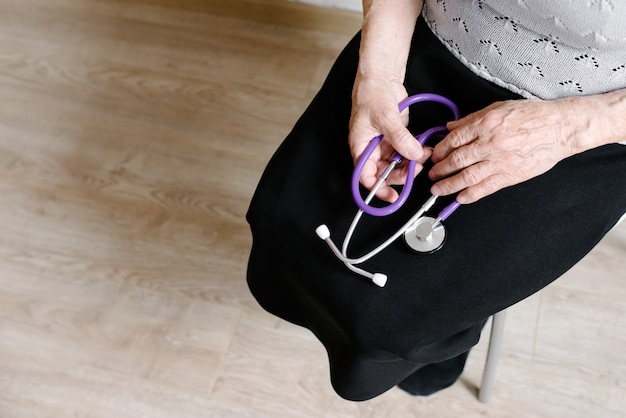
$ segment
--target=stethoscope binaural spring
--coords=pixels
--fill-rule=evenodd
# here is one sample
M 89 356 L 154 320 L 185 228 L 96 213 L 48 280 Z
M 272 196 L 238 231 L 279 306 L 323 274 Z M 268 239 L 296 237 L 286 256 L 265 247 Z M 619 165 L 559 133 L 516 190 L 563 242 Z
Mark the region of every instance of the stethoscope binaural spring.
M 351 185 L 352 194 L 358 210 L 346 234 L 340 251 L 330 237 L 330 229 L 325 225 L 320 225 L 316 230 L 317 235 L 327 243 L 337 258 L 343 262 L 348 269 L 369 279 L 378 286 L 383 287 L 387 281 L 387 276 L 382 273 L 371 273 L 355 266 L 372 258 L 390 245 L 403 234 L 407 245 L 413 250 L 420 253 L 433 253 L 443 246 L 446 236 L 446 231 L 443 223 L 460 205 L 456 200 L 444 208 L 435 218 L 424 216 L 427 211 L 436 203 L 438 196 L 432 195 L 409 220 L 384 242 L 363 256 L 356 258 L 352 258 L 347 256 L 350 240 L 364 212 L 373 216 L 387 216 L 397 211 L 405 203 L 409 196 L 412 188 L 415 175 L 416 160 L 408 160 L 406 181 L 396 201 L 384 207 L 374 207 L 369 205 L 377 191 L 390 175 L 392 171 L 404 158 L 396 152 L 393 156 L 390 163 L 365 199 L 362 198 L 360 191 L 360 178 L 363 168 L 371 155 L 383 139 L 381 135 L 372 139 L 359 159 L 352 174 Z M 408 97 L 398 104 L 400 113 L 411 105 L 421 102 L 433 102 L 442 104 L 449 108 L 453 114 L 455 120 L 459 118 L 459 109 L 452 101 L 443 96 L 431 93 L 423 93 Z M 448 131 L 445 126 L 438 126 L 429 129 L 415 137 L 422 147 L 433 137 L 445 135 Z

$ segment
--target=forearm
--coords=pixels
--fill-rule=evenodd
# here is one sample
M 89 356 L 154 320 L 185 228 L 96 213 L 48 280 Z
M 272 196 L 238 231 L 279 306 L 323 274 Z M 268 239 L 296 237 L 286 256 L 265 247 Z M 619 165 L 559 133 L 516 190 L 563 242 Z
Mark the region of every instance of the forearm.
M 569 111 L 571 122 L 578 127 L 574 143 L 574 153 L 583 152 L 604 145 L 626 141 L 626 89 L 622 89 L 607 93 L 590 96 L 576 97 L 565 99 L 571 101 L 571 107 Z
M 408 121 L 408 112 L 399 113 L 398 103 L 407 96 L 404 80 L 410 47 L 417 19 L 421 11 L 422 0 L 363 0 L 363 22 L 361 36 L 359 63 L 353 89 L 349 141 L 352 156 L 356 162 L 372 138 L 382 134 L 386 138 L 370 157 L 361 172 L 360 182 L 367 188 L 371 189 L 378 181 L 379 172 L 387 165 L 387 159 L 397 151 L 407 159 L 418 160 L 425 156 L 424 150 L 406 128 Z M 397 198 L 397 193 L 389 184 L 385 184 L 375 193 L 379 198 L 392 202 Z M 388 181 L 393 182 L 398 181 L 395 169 Z
M 416 21 L 421 11 L 423 2 L 416 0 L 363 0 L 363 13 L 362 36 L 358 77 L 391 77 L 398 78 L 403 81 L 406 69 L 407 59 L 412 36 Z

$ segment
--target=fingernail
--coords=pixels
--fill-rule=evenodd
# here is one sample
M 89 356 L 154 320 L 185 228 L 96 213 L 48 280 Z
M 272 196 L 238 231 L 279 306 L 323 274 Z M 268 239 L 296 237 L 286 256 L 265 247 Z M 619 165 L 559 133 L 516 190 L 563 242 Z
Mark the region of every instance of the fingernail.
M 458 203 L 463 204 L 469 204 L 470 202 L 468 198 L 467 198 L 465 194 L 461 193 L 462 194 L 457 195 L 456 199 Z

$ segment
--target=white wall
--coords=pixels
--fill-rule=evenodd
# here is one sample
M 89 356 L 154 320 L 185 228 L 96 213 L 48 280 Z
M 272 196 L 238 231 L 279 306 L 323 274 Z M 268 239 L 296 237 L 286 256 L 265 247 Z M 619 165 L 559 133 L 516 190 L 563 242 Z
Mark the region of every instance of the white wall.
M 349 10 L 360 11 L 362 10 L 362 4 L 361 0 L 289 0 L 294 1 L 316 5 L 328 7 L 332 7 Z

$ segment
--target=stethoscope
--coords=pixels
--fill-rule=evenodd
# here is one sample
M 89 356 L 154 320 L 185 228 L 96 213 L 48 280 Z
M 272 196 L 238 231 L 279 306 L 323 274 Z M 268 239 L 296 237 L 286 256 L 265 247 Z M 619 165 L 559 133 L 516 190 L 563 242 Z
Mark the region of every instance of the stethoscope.
M 384 136 L 380 135 L 371 140 L 358 161 L 353 172 L 351 182 L 351 191 L 358 210 L 345 236 L 341 252 L 330 237 L 330 229 L 324 224 L 320 225 L 316 230 L 317 235 L 327 243 L 337 258 L 343 262 L 348 269 L 369 279 L 378 286 L 383 287 L 387 281 L 387 276 L 382 273 L 371 273 L 355 266 L 370 259 L 385 249 L 404 234 L 404 240 L 411 249 L 419 253 L 432 253 L 438 250 L 443 246 L 446 236 L 446 230 L 442 222 L 446 220 L 460 205 L 456 200 L 449 204 L 435 218 L 424 215 L 436 203 L 438 196 L 432 195 L 409 220 L 384 242 L 363 256 L 356 258 L 352 258 L 347 256 L 350 240 L 364 212 L 373 216 L 387 216 L 397 211 L 407 200 L 411 191 L 415 175 L 416 160 L 408 160 L 406 180 L 397 200 L 393 203 L 383 207 L 373 207 L 369 205 L 376 192 L 386 180 L 394 169 L 404 158 L 396 152 L 392 157 L 391 161 L 367 197 L 363 199 L 360 192 L 360 176 L 364 166 L 373 152 L 380 143 Z M 408 97 L 398 104 L 400 113 L 411 105 L 421 102 L 435 102 L 445 105 L 452 111 L 455 120 L 459 118 L 459 109 L 452 101 L 440 95 L 429 93 L 423 93 Z M 423 147 L 428 140 L 436 136 L 441 137 L 448 132 L 445 126 L 439 126 L 428 129 L 415 138 Z

